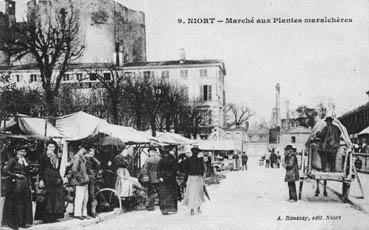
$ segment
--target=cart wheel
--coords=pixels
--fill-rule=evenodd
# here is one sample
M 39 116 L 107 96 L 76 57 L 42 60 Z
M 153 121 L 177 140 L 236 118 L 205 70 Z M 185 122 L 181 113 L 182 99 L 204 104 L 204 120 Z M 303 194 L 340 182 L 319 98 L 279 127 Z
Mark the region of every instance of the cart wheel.
M 110 207 L 116 207 L 117 203 L 121 211 L 122 209 L 121 199 L 117 191 L 113 189 L 109 188 L 102 188 L 104 189 L 100 189 L 98 192 L 97 191 L 95 195 L 97 198 L 98 194 L 99 194 L 103 195 L 104 199 L 104 201 L 108 203 Z
M 350 182 L 343 182 L 342 187 L 342 200 L 345 204 L 346 203 L 348 202 L 348 198 L 350 190 Z

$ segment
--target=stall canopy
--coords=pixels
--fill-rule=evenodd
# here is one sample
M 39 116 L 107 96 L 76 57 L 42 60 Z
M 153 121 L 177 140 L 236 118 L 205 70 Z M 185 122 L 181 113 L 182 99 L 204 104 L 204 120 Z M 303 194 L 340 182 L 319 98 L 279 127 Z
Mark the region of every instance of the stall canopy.
M 11 128 L 15 126 L 18 126 L 21 131 L 22 131 L 24 135 L 32 136 L 42 138 L 46 136 L 47 137 L 61 138 L 62 134 L 50 123 L 46 121 L 46 119 L 31 117 L 26 116 L 21 114 L 17 114 L 16 118 L 14 118 L 7 122 L 6 125 L 5 130 Z M 45 130 L 45 126 L 46 128 L 46 133 Z M 3 131 L 4 127 L 2 127 Z
M 345 142 L 347 146 L 351 146 L 352 144 L 348 133 L 346 128 L 338 119 L 334 119 L 333 122 L 333 124 L 339 128 L 341 132 L 341 137 Z M 308 141 L 309 143 L 311 139 L 315 137 L 317 133 L 321 131 L 326 125 L 326 122 L 322 119 L 318 121 L 317 122 L 314 126 L 310 135 Z
M 118 139 L 122 142 L 126 143 L 130 142 L 137 143 L 150 143 L 151 140 L 155 140 L 153 138 L 147 134 L 148 133 L 138 131 L 131 127 L 121 126 L 117 125 L 109 124 L 100 127 L 99 133 L 101 133 L 111 136 L 108 138 L 103 138 L 103 139 L 106 143 L 110 142 L 114 143 L 115 141 L 112 139 L 114 138 Z
M 361 135 L 369 135 L 369 125 L 368 127 L 364 129 L 360 132 L 359 133 L 358 135 L 360 136 Z
M 160 142 L 169 145 L 190 145 L 195 143 L 196 142 L 192 140 L 182 136 L 182 135 L 174 133 L 166 132 L 158 132 L 157 130 L 156 135 L 156 139 Z M 151 130 L 149 130 L 145 132 L 148 134 L 151 133 Z
M 65 116 L 59 117 L 56 121 L 56 127 L 61 133 L 65 138 L 65 139 L 70 141 L 83 139 L 85 138 L 92 137 L 98 134 L 100 130 L 105 130 L 106 126 L 109 126 L 108 122 L 104 120 L 86 113 L 82 111 L 74 113 Z
M 217 141 L 213 140 L 201 140 L 197 141 L 197 144 L 201 150 L 220 151 L 231 151 L 236 150 L 233 141 L 229 140 L 221 140 Z

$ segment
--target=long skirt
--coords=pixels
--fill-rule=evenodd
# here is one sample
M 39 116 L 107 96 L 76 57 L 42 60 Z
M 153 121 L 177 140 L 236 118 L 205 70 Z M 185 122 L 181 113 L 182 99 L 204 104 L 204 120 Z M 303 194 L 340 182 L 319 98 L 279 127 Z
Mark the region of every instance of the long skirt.
M 184 199 L 184 205 L 189 207 L 191 209 L 199 208 L 204 201 L 205 201 L 204 194 L 204 181 L 202 176 L 193 176 L 189 175 L 188 177 L 186 191 Z
M 64 218 L 65 208 L 65 194 L 64 189 L 62 185 L 55 185 L 53 186 L 46 186 L 45 189 L 44 201 L 40 202 L 37 202 L 36 207 L 35 216 L 35 220 L 41 220 L 47 223 L 49 222 L 53 222 L 60 218 Z
M 12 227 L 10 228 L 23 227 L 33 224 L 32 211 L 31 190 L 27 179 L 25 178 L 21 179 L 16 177 L 13 181 L 9 181 L 4 203 L 3 212 L 2 225 Z
M 159 188 L 159 205 L 162 213 L 175 212 L 177 212 L 177 202 L 178 190 L 178 186 L 176 180 L 165 183 L 160 183 Z
M 129 171 L 125 168 L 121 168 L 117 169 L 117 177 L 115 185 L 115 188 L 120 196 L 121 197 L 129 197 L 133 196 L 133 191 L 134 193 L 133 187 L 133 183 L 129 180 L 128 179 L 130 176 Z

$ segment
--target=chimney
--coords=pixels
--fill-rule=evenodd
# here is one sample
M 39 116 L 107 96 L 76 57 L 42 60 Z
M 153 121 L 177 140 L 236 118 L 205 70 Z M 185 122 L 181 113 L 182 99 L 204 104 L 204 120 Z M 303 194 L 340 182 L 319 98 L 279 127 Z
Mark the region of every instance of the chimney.
M 16 12 L 16 5 L 15 1 L 7 0 L 5 0 L 5 13 L 8 17 L 8 26 L 11 27 L 16 21 L 16 16 L 15 18 Z
M 185 51 L 182 47 L 179 51 L 179 60 L 180 64 L 183 64 L 185 61 Z

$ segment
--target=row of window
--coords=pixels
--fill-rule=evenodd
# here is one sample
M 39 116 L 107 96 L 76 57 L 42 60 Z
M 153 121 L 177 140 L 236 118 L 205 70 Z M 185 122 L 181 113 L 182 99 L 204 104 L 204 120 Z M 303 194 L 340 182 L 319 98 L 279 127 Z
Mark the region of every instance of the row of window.
M 98 80 L 98 74 L 96 73 L 91 73 L 87 75 L 89 76 L 83 76 L 83 73 L 69 74 L 68 73 L 63 76 L 62 81 L 69 81 L 73 79 L 73 75 L 74 75 L 76 76 L 76 80 L 79 81 L 87 80 L 94 81 Z M 35 82 L 40 81 L 40 75 L 38 74 L 31 74 L 30 77 L 30 82 Z M 111 74 L 107 72 L 102 74 L 104 75 L 103 76 L 104 80 L 110 80 L 111 78 Z M 16 77 L 16 81 L 19 82 L 20 82 L 20 75 L 17 74 Z
M 134 72 L 125 72 L 124 75 L 128 77 L 139 77 L 150 78 L 160 77 L 163 79 L 169 79 L 170 74 L 169 70 L 162 70 L 160 76 L 157 72 L 153 71 Z M 189 71 L 186 69 L 184 70 L 180 70 L 180 77 L 184 79 L 187 79 L 189 75 Z M 200 77 L 206 77 L 208 76 L 207 69 L 200 69 Z
M 161 71 L 161 76 L 157 76 L 157 73 L 154 71 L 132 72 L 126 72 L 123 74 L 127 77 L 143 77 L 146 79 L 151 78 L 160 77 L 163 79 L 169 79 L 170 74 L 168 70 L 163 70 L 165 71 Z M 86 79 L 93 81 L 98 80 L 98 74 L 96 73 L 89 73 L 87 77 L 86 75 L 85 78 L 82 73 L 70 74 L 72 73 L 66 73 L 63 77 L 62 81 L 68 81 L 73 80 L 73 76 L 75 76 L 77 81 L 88 80 Z M 180 77 L 183 79 L 187 79 L 189 75 L 189 71 L 187 70 L 180 70 Z M 40 80 L 38 74 L 31 74 L 30 77 L 30 82 L 35 82 Z M 208 75 L 207 69 L 200 69 L 200 77 L 207 77 Z M 105 80 L 110 80 L 112 75 L 108 72 L 102 74 Z M 20 76 L 16 74 L 16 79 L 18 83 L 20 80 Z

